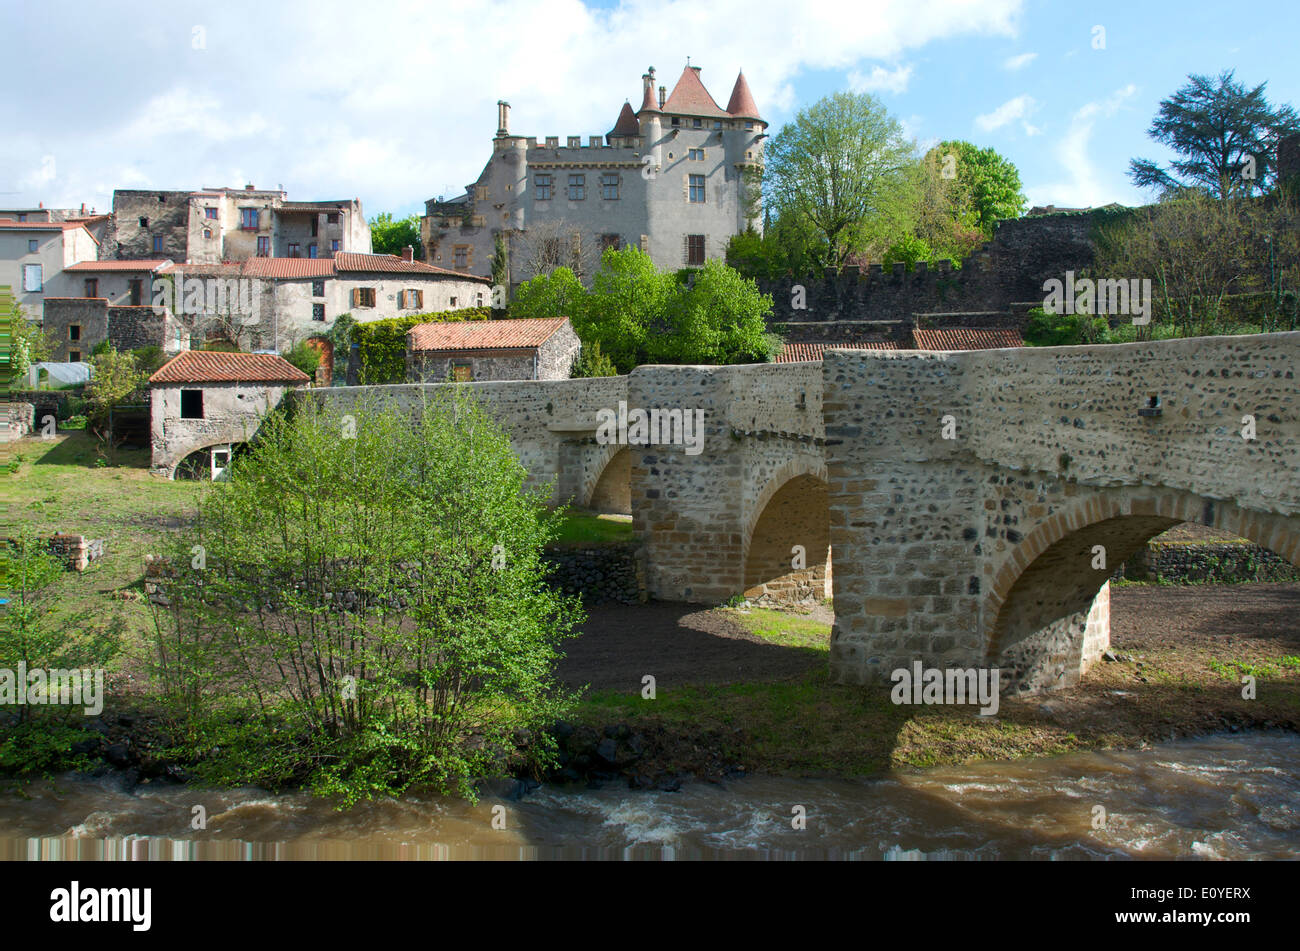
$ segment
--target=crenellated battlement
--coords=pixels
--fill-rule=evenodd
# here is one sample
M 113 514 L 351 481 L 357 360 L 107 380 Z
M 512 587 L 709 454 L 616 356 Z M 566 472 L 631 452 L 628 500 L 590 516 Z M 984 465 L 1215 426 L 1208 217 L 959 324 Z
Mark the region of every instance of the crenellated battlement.
M 1084 213 L 1031 217 L 1000 222 L 992 238 L 956 266 L 952 261 L 918 262 L 911 271 L 900 261 L 887 268 L 878 262 L 864 267 L 827 268 L 824 272 L 757 281 L 760 289 L 774 298 L 773 322 L 791 325 L 834 322 L 899 322 L 910 325 L 924 315 L 979 313 L 988 318 L 981 326 L 1012 326 L 1018 321 L 1016 304 L 1042 299 L 1044 281 L 1070 270 L 1079 272 L 1095 259 L 1092 242 L 1093 214 Z M 800 327 L 790 327 L 792 339 L 801 338 Z

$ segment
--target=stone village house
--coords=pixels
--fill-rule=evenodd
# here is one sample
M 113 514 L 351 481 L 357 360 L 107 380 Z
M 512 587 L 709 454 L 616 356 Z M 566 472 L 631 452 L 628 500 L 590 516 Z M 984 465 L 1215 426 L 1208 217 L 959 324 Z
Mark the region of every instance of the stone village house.
M 219 477 L 234 451 L 254 434 L 262 417 L 278 406 L 287 391 L 308 384 L 309 377 L 277 355 L 194 351 L 186 351 L 171 360 L 150 377 L 151 415 L 151 464 L 154 472 L 174 478 L 178 466 L 189 459 L 213 478 Z
M 517 380 L 567 380 L 580 352 L 581 343 L 566 317 L 544 318 L 428 323 L 415 326 L 407 334 L 407 381 L 430 383 Z

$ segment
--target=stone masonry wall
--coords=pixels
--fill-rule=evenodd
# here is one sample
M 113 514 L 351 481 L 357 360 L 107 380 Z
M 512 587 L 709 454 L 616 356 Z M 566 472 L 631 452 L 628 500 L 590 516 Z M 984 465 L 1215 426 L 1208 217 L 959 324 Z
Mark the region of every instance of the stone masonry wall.
M 864 683 L 917 656 L 960 667 L 1002 662 L 1019 690 L 1036 690 L 1071 683 L 1096 654 L 1103 587 L 1111 572 L 1150 538 L 1180 521 L 1197 520 L 1242 535 L 1300 562 L 1300 395 L 1293 380 L 1300 333 L 1115 346 L 1041 349 L 1011 359 L 997 351 L 948 354 L 830 351 L 824 364 L 826 429 L 837 621 L 830 662 L 837 679 Z M 1149 388 L 1161 395 L 1162 416 L 1138 416 Z M 1241 415 L 1257 415 L 1257 440 L 1241 439 Z M 1099 546 L 1106 561 L 1093 564 Z

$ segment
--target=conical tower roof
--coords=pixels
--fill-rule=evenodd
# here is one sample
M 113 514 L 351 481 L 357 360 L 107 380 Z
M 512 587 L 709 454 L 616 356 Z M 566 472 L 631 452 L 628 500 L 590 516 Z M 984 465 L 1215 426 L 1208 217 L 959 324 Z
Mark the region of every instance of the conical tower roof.
M 608 135 L 621 137 L 636 136 L 640 134 L 639 123 L 629 103 L 625 101 L 615 125 Z
M 687 65 L 661 110 L 665 113 L 714 118 L 729 118 L 728 113 L 721 109 L 706 89 L 699 75 L 701 68 Z
M 760 121 L 764 121 L 761 117 L 757 106 L 743 74 L 743 69 L 738 75 L 729 100 L 727 111 L 732 116 Z

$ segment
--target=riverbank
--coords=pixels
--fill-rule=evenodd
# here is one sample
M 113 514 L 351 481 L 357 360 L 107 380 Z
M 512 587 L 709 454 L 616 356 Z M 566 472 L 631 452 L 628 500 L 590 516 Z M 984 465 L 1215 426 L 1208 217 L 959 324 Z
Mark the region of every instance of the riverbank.
M 657 626 L 639 625 L 624 608 L 593 609 L 583 637 L 571 647 L 560 674 L 571 684 L 592 683 L 594 688 L 575 712 L 572 722 L 601 733 L 613 723 L 644 739 L 644 750 L 634 763 L 619 766 L 590 755 L 590 734 L 583 735 L 579 754 L 636 783 L 662 774 L 715 780 L 737 770 L 784 776 L 869 776 L 886 770 L 1057 755 L 1068 752 L 1135 748 L 1176 738 L 1250 729 L 1300 731 L 1300 583 L 1178 587 L 1129 584 L 1112 589 L 1112 651 L 1076 687 L 1026 699 L 1003 698 L 996 716 L 980 716 L 974 708 L 896 706 L 889 700 L 887 684 L 874 689 L 831 684 L 825 671 L 830 626 L 825 614 L 795 615 L 761 609 L 698 611 L 679 606 L 677 619 L 662 615 Z M 1256 676 L 1256 699 L 1242 698 L 1244 674 Z M 641 677 L 656 676 L 655 699 L 642 697 Z

